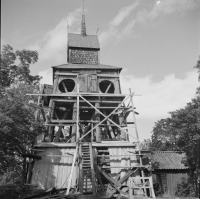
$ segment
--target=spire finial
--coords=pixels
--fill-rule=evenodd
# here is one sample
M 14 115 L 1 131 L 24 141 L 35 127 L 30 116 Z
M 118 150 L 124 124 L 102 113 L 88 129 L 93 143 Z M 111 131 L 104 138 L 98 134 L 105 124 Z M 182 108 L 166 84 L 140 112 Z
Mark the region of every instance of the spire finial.
M 84 7 L 84 0 L 83 1 L 83 11 L 82 15 L 81 28 L 81 34 L 82 36 L 86 36 L 86 29 L 85 20 Z

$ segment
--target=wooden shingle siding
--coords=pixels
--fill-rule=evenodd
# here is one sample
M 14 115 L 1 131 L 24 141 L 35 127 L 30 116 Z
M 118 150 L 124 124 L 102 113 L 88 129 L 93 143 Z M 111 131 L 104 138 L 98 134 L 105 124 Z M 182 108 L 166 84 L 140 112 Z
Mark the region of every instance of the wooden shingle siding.
M 98 51 L 85 50 L 81 50 L 75 49 L 77 50 L 71 50 L 70 53 L 69 57 L 70 63 L 79 64 L 98 64 Z

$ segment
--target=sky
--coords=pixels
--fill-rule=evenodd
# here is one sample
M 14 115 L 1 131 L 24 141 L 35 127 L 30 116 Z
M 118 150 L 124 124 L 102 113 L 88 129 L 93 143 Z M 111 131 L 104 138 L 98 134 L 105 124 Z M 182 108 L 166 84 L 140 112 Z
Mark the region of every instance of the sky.
M 140 140 L 151 138 L 151 133 L 156 121 L 169 117 L 169 112 L 182 108 L 195 96 L 196 89 L 199 85 L 197 70 L 193 68 L 196 64 L 200 54 L 200 0 L 84 0 L 84 7 L 86 22 L 86 29 L 88 35 L 98 34 L 101 49 L 100 54 L 100 63 L 124 68 L 123 69 L 120 76 L 122 91 L 124 93 L 128 93 L 130 87 L 133 92 L 142 96 L 134 96 L 134 105 L 139 113 L 136 117 Z M 81 0 L 1 0 L 1 46 L 8 44 L 16 50 L 28 49 L 38 51 L 39 55 L 38 62 L 30 66 L 31 74 L 36 75 L 38 74 L 43 77 L 40 83 L 52 84 L 52 66 L 63 64 L 67 63 L 67 32 L 80 33 L 80 27 L 83 3 Z M 131 120 L 132 114 L 128 120 Z

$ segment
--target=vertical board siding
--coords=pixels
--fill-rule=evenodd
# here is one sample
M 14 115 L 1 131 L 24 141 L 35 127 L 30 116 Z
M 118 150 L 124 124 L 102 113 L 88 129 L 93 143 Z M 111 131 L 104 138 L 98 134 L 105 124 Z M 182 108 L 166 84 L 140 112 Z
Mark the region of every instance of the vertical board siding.
M 178 183 L 181 182 L 182 178 L 186 178 L 187 180 L 188 176 L 187 173 L 167 173 L 167 182 L 168 194 L 172 197 L 176 196 L 175 195 L 176 189 Z
M 54 148 L 44 148 L 43 150 L 45 151 L 36 154 L 43 157 L 42 158 L 41 160 L 35 160 L 35 163 L 32 176 L 31 183 L 36 185 L 40 188 L 44 189 L 48 189 L 53 187 L 58 188 L 63 188 L 67 186 L 68 182 L 68 178 L 71 171 L 71 168 L 73 159 L 73 155 L 70 157 L 65 157 L 63 156 L 68 155 L 67 152 L 75 152 L 75 148 L 66 148 L 62 149 Z M 72 187 L 75 186 L 76 182 L 77 175 L 77 171 L 75 168 L 73 175 L 72 183 Z M 52 156 L 46 156 L 49 155 L 57 155 L 60 157 Z
M 137 157 L 135 156 L 113 156 L 115 157 L 110 157 L 110 165 L 111 167 L 118 166 L 133 166 L 138 165 Z M 117 148 L 119 147 L 113 147 L 108 149 L 110 155 L 134 155 L 135 153 L 135 148 L 129 147 Z M 117 176 L 117 174 L 121 172 L 121 178 L 125 175 L 129 168 L 111 168 L 111 176 L 113 177 Z M 134 174 L 137 175 L 138 175 L 138 173 Z

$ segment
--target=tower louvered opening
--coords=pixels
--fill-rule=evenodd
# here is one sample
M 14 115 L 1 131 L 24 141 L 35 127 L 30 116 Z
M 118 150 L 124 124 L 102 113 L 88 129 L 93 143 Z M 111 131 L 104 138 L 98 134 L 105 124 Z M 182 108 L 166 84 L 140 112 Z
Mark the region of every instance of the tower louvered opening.
M 64 93 L 71 92 L 74 90 L 75 84 L 74 80 L 70 79 L 65 79 L 60 82 L 58 87 L 59 87 L 60 92 Z

